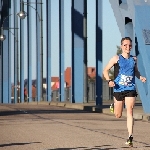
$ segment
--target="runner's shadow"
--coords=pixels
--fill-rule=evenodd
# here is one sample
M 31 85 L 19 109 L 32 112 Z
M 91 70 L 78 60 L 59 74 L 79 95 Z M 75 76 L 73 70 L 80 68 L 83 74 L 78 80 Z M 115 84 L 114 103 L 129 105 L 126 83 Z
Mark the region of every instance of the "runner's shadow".
M 139 148 L 150 147 L 150 145 L 147 145 L 139 147 L 135 146 L 131 147 L 132 148 L 137 148 L 135 149 Z M 131 148 L 128 146 L 124 147 L 120 147 L 126 149 L 127 148 Z

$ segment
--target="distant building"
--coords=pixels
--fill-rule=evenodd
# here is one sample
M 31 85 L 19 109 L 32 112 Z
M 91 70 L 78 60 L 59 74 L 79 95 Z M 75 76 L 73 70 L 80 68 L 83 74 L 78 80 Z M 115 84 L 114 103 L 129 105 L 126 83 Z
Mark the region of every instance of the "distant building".
M 71 85 L 71 67 L 67 67 L 65 71 L 65 77 L 66 87 L 70 87 Z M 88 78 L 93 79 L 96 77 L 96 68 L 94 67 L 87 67 L 87 72 Z
M 64 72 L 64 80 L 65 84 L 64 82 L 64 87 L 70 87 L 71 85 L 71 79 L 72 81 L 71 76 L 71 67 L 67 67 L 65 71 Z M 59 81 L 59 77 L 58 77 L 54 76 L 56 77 L 51 77 L 51 89 L 52 91 L 55 90 L 59 89 L 60 85 Z M 87 71 L 88 79 L 95 79 L 96 75 L 96 68 L 94 67 L 87 67 Z M 47 89 L 47 87 L 46 78 L 43 78 L 43 89 Z M 24 81 L 24 87 L 27 88 L 27 84 L 28 80 L 26 78 Z M 32 80 L 32 84 L 35 88 L 36 86 L 36 79 Z

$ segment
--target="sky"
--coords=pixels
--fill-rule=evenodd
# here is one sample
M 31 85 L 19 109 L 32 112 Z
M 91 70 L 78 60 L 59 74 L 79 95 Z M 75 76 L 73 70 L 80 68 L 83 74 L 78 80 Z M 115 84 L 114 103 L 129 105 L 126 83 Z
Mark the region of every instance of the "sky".
M 120 44 L 121 36 L 116 20 L 114 16 L 113 11 L 109 2 L 109 0 L 102 0 L 103 2 L 103 56 L 103 67 L 104 67 L 112 56 L 116 54 L 117 48 Z M 52 0 L 51 11 L 52 15 L 52 24 L 51 28 L 52 32 L 52 54 L 51 52 L 52 60 L 52 65 L 51 70 L 52 76 L 59 76 L 59 21 L 59 14 L 58 16 L 59 10 L 59 0 Z M 87 0 L 87 5 L 88 3 L 87 10 L 88 13 L 87 18 L 87 24 L 88 44 L 88 66 L 91 67 L 95 67 L 95 0 Z M 71 66 L 71 0 L 65 0 L 65 4 L 64 8 L 65 14 L 65 29 L 64 34 L 65 34 L 64 38 L 65 44 L 65 68 L 69 66 Z M 35 23 L 36 13 L 34 9 L 31 11 L 33 17 L 32 28 L 32 79 L 36 79 L 36 65 L 35 52 L 36 48 L 35 47 L 35 43 L 36 43 L 34 35 L 35 35 L 35 28 L 36 24 Z M 44 56 L 43 54 L 44 59 L 43 66 L 43 77 L 46 77 L 46 23 L 46 11 L 43 11 L 43 46 L 44 52 L 43 50 Z M 26 43 L 24 48 L 25 59 L 24 63 L 25 71 L 24 77 L 26 80 L 27 76 L 27 50 Z M 43 0 L 43 10 L 46 10 L 46 0 Z M 25 32 L 25 41 L 23 42 L 27 43 L 26 26 L 24 30 Z M 14 67 L 13 61 L 12 61 L 12 81 L 13 79 L 13 65 Z M 24 21 L 25 25 L 27 22 L 27 17 Z M 29 4 L 32 6 L 35 8 L 35 4 Z M 12 60 L 13 60 L 14 57 L 12 51 Z M 26 4 L 24 10 L 26 11 Z M 33 3 L 36 0 L 32 0 Z M 20 11 L 18 6 L 18 12 Z M 12 26 L 13 24 L 13 18 L 12 20 Z M 12 43 L 12 48 L 13 46 L 13 41 Z

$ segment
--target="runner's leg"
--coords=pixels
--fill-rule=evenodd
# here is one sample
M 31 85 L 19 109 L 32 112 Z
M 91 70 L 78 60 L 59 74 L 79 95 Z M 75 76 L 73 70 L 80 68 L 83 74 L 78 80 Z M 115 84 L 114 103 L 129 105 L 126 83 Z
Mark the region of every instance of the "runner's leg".
M 127 126 L 129 134 L 130 137 L 133 133 L 133 110 L 135 103 L 135 97 L 125 97 L 125 101 L 127 112 Z
M 114 104 L 115 102 L 114 107 L 114 113 L 116 117 L 117 118 L 121 118 L 124 104 L 124 100 L 120 101 L 120 99 L 118 102 L 114 96 Z

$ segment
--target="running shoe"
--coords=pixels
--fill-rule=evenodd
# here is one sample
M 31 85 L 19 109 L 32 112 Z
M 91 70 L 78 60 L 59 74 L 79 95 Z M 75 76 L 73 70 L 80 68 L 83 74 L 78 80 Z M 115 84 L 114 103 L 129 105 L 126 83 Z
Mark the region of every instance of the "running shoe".
M 110 106 L 110 112 L 113 113 L 114 113 L 114 104 L 113 102 Z
M 132 140 L 133 142 L 133 137 L 131 135 L 127 140 L 125 144 L 131 147 L 133 147 L 133 143 Z

